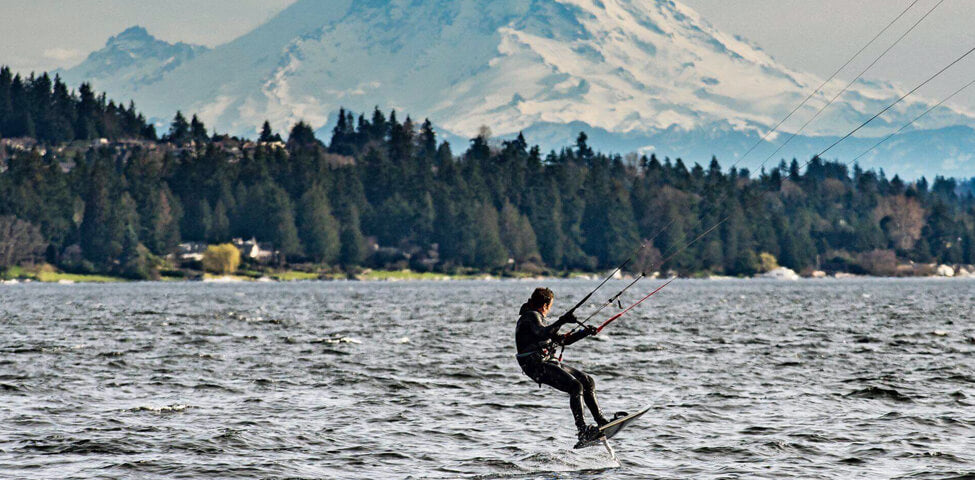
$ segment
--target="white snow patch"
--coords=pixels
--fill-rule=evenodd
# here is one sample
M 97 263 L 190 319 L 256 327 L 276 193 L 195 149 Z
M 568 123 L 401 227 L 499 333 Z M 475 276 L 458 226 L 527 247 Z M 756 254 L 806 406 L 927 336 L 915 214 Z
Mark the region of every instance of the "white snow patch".
M 195 105 L 210 128 L 253 136 L 265 118 L 281 133 L 301 119 L 318 129 L 341 106 L 367 114 L 376 104 L 387 111 L 392 105 L 416 118 L 427 117 L 443 128 L 459 135 L 474 135 L 483 124 L 499 135 L 514 133 L 545 121 L 560 124 L 580 122 L 615 133 L 654 133 L 672 126 L 686 130 L 729 124 L 735 131 L 766 133 L 760 126 L 774 125 L 821 82 L 819 76 L 793 71 L 747 41 L 718 30 L 692 9 L 675 1 L 619 0 L 563 0 L 498 2 L 494 0 L 432 0 L 424 2 L 390 1 L 373 4 L 362 2 L 346 13 L 339 13 L 311 28 L 296 29 L 290 37 L 280 31 L 282 24 L 264 27 L 169 71 L 161 79 L 156 73 L 173 59 L 146 58 L 117 78 L 101 79 L 115 98 L 132 98 L 152 116 L 169 118 L 175 109 L 191 110 Z M 814 134 L 844 134 L 848 125 L 857 124 L 903 92 L 903 88 L 884 82 L 860 82 L 805 133 Z M 834 81 L 783 126 L 783 132 L 794 131 L 846 82 Z M 925 128 L 973 123 L 973 113 L 946 107 L 925 119 Z M 931 102 L 914 96 L 884 118 L 901 124 Z M 244 66 L 238 57 L 244 51 L 255 63 Z M 875 134 L 879 126 L 864 128 L 863 135 Z M 522 101 L 511 102 L 516 93 Z

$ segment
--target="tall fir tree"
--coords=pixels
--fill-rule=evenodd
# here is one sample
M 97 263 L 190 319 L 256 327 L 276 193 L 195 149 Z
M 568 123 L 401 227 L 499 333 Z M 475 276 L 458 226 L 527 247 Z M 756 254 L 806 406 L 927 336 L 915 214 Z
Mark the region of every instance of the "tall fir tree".
M 346 205 L 341 215 L 340 247 L 339 260 L 343 267 L 348 268 L 362 264 L 366 256 L 366 245 L 360 227 L 358 208 L 354 205 Z
M 341 247 L 339 236 L 340 225 L 332 214 L 326 193 L 320 185 L 315 185 L 303 194 L 299 202 L 298 229 L 299 236 L 305 248 L 305 254 L 314 261 L 320 263 L 332 263 L 336 261 Z
M 87 181 L 87 191 L 84 201 L 84 214 L 80 233 L 81 247 L 84 257 L 99 268 L 107 268 L 122 252 L 124 237 L 126 233 L 125 217 L 119 213 L 120 205 L 118 184 L 110 160 L 103 155 L 96 154 Z
M 192 138 L 189 124 L 181 112 L 178 110 L 171 124 L 167 139 L 170 142 L 179 145 L 187 144 Z
M 508 258 L 500 237 L 497 210 L 489 204 L 483 203 L 477 208 L 474 227 L 476 243 L 473 262 L 475 267 L 490 269 L 503 266 Z

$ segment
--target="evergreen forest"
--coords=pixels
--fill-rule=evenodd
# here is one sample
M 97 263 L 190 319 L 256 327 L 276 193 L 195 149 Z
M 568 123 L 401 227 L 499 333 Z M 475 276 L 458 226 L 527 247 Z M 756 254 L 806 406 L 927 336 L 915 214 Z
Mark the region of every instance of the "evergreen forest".
M 645 241 L 650 245 L 630 268 L 682 274 L 754 275 L 779 264 L 807 274 L 815 270 L 881 275 L 923 274 L 933 264 L 975 264 L 975 182 L 941 177 L 908 181 L 839 161 L 793 158 L 757 172 L 722 166 L 717 158 L 688 161 L 658 156 L 619 155 L 593 151 L 582 132 L 574 145 L 545 153 L 522 137 L 492 139 L 487 129 L 463 146 L 440 141 L 431 121 L 416 122 L 398 112 L 340 113 L 330 138 L 317 138 L 311 126 L 301 121 L 282 136 L 265 123 L 258 138 L 249 140 L 211 133 L 195 115 L 189 120 L 179 111 L 161 137 L 131 102 L 125 107 L 94 93 L 87 83 L 75 91 L 46 74 L 24 78 L 2 67 L 0 81 L 0 270 L 17 265 L 46 263 L 68 272 L 104 273 L 132 278 L 150 278 L 187 268 L 179 259 L 181 243 L 222 244 L 236 238 L 255 239 L 271 247 L 273 266 L 349 272 L 368 267 L 443 272 L 526 272 L 531 274 L 602 270 L 614 267 Z

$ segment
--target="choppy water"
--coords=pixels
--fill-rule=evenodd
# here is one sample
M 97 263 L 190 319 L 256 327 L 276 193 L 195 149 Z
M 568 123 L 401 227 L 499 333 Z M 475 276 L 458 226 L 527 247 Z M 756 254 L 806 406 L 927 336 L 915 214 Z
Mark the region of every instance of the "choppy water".
M 760 281 L 678 281 L 599 336 L 567 349 L 566 361 L 593 374 L 607 412 L 650 404 L 654 409 L 613 441 L 619 463 L 600 448 L 572 451 L 574 431 L 566 400 L 560 393 L 534 385 L 521 374 L 511 354 L 516 310 L 537 282 L 382 283 L 38 285 L 0 286 L 0 478 L 584 478 L 975 478 L 975 282 L 960 280 L 826 280 L 783 283 Z M 594 282 L 557 281 L 557 312 L 587 291 Z

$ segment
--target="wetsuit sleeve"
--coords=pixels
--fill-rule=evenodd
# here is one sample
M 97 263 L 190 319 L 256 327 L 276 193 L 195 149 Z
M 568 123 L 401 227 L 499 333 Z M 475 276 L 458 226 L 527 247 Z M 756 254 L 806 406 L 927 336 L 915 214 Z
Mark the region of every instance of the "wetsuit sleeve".
M 562 326 L 563 326 L 567 323 L 576 322 L 576 318 L 571 312 L 564 315 L 551 325 L 546 328 L 550 329 L 549 336 L 550 334 L 550 338 L 555 339 L 558 337 L 558 332 Z
M 582 329 L 575 331 L 568 334 L 564 341 L 564 345 L 568 346 L 590 335 L 586 329 Z
M 564 345 L 570 345 L 589 336 L 594 335 L 597 331 L 594 327 L 590 326 L 586 326 L 586 327 L 567 334 L 564 340 Z
M 564 315 L 551 325 L 548 328 L 552 329 L 550 333 L 552 337 L 557 336 L 559 329 L 567 323 L 576 322 L 576 317 L 570 312 Z
M 541 317 L 536 315 L 532 315 L 529 324 L 533 338 L 544 339 L 557 340 L 559 329 L 566 323 L 567 319 L 560 319 L 550 325 L 546 325 L 541 321 Z

